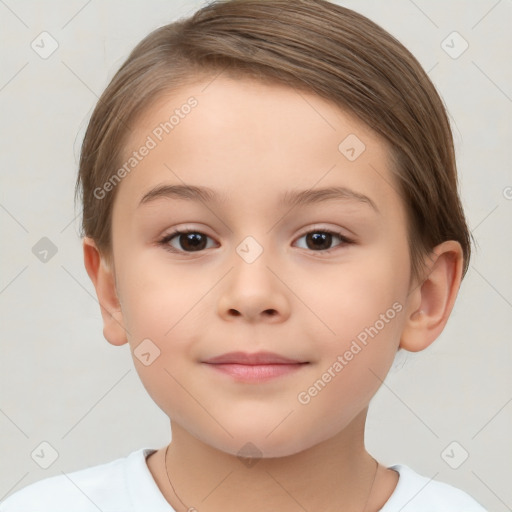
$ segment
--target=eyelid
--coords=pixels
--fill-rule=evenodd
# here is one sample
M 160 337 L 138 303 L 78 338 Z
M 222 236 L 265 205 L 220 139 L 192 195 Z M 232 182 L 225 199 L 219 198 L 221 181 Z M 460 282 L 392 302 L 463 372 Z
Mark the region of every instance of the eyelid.
M 170 229 L 166 230 L 167 231 L 158 238 L 161 239 L 176 233 L 187 233 L 191 232 L 196 233 L 200 233 L 205 235 L 212 239 L 214 238 L 213 236 L 208 234 L 209 229 L 205 226 L 197 225 L 184 224 L 182 225 L 177 225 Z
M 295 241 L 305 235 L 315 231 L 324 232 L 329 232 L 353 241 L 355 241 L 355 234 L 351 231 L 345 228 L 335 227 L 326 227 L 325 225 L 317 224 L 313 224 L 301 230 L 300 234 L 296 236 Z M 205 235 L 214 240 L 214 237 L 205 232 L 205 228 L 188 225 L 178 225 L 159 237 L 159 240 L 175 234 L 184 234 L 192 232 L 195 233 L 200 233 Z M 348 231 L 350 234 L 345 235 L 342 231 Z
M 310 249 L 306 249 L 300 248 L 310 253 L 317 256 L 328 255 L 340 248 L 356 244 L 356 240 L 353 236 L 348 236 L 344 233 L 342 228 L 330 228 L 323 226 L 314 225 L 304 231 L 299 235 L 295 238 L 294 242 L 311 233 L 319 232 L 328 233 L 340 239 L 341 243 L 340 243 L 329 249 L 315 251 Z
M 334 227 L 329 227 L 325 225 L 321 224 L 314 224 L 309 226 L 300 232 L 301 234 L 296 237 L 299 238 L 307 234 L 315 231 L 324 232 L 330 232 L 334 234 L 337 234 L 346 238 L 355 238 L 355 233 L 345 228 L 342 228 L 338 226 Z M 344 233 L 345 231 L 348 232 L 346 235 Z
M 350 235 L 348 236 L 343 232 L 343 228 L 338 227 L 334 228 L 324 226 L 320 224 L 313 224 L 301 231 L 301 233 L 294 238 L 294 242 L 311 233 L 320 232 L 327 233 L 339 237 L 341 243 L 329 249 L 315 251 L 315 250 L 299 248 L 311 253 L 320 255 L 325 254 L 329 254 L 334 251 L 339 247 L 345 247 L 356 243 L 356 239 Z M 200 254 L 205 252 L 207 248 L 197 251 L 184 251 L 173 247 L 168 243 L 176 237 L 189 233 L 198 233 L 203 235 L 217 243 L 213 237 L 204 232 L 203 228 L 198 228 L 188 225 L 180 226 L 178 225 L 158 239 L 157 245 L 163 246 L 165 250 L 175 254 L 186 255 Z

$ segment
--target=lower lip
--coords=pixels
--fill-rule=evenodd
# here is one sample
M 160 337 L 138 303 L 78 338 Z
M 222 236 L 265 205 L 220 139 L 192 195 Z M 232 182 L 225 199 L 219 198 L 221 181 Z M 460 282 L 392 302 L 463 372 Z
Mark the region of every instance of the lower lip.
M 236 380 L 250 382 L 260 382 L 265 381 L 285 375 L 290 374 L 300 369 L 307 363 L 285 364 L 271 364 L 253 365 L 225 363 L 223 364 L 215 364 L 205 363 L 213 369 L 231 376 Z

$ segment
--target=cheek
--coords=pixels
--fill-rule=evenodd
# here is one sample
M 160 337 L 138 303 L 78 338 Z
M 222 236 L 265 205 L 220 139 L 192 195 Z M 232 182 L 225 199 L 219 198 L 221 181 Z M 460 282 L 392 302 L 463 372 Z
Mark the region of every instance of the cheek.
M 352 340 L 358 338 L 364 343 L 366 331 L 374 326 L 385 339 L 393 338 L 400 330 L 403 315 L 398 314 L 404 307 L 407 294 L 408 274 L 397 269 L 404 269 L 402 262 L 398 262 L 392 257 L 382 254 L 363 255 L 347 265 L 342 265 L 321 276 L 315 275 L 314 283 L 310 283 L 308 301 L 314 311 L 318 311 L 325 325 L 319 340 L 324 341 L 327 354 L 340 350 Z
M 314 370 L 296 396 L 301 418 L 324 418 L 329 419 L 320 426 L 318 436 L 325 438 L 345 428 L 367 405 L 382 384 L 393 362 L 399 343 L 404 317 L 404 308 L 398 290 L 393 293 L 393 284 L 381 281 L 369 281 L 354 280 L 352 284 L 359 288 L 347 288 L 348 293 L 335 294 L 325 301 L 324 318 L 336 335 L 326 333 L 315 338 L 315 351 L 318 357 Z M 375 282 L 382 286 L 375 287 Z
M 135 368 L 143 385 L 148 393 L 163 412 L 174 419 L 186 418 L 191 407 L 191 398 L 188 393 L 193 391 L 194 387 L 187 379 L 185 370 L 195 358 L 194 348 L 197 325 L 201 324 L 198 307 L 194 307 L 205 292 L 204 287 L 195 287 L 186 286 L 183 278 L 168 276 L 164 279 L 155 279 L 155 275 L 145 275 L 141 273 L 124 286 L 125 296 L 123 314 L 129 334 L 129 343 Z
M 119 289 L 123 299 L 123 316 L 135 341 L 135 337 L 154 337 L 165 344 L 173 338 L 173 347 L 179 346 L 180 333 L 186 325 L 196 321 L 200 310 L 197 306 L 204 297 L 211 285 L 194 273 L 179 265 L 169 263 L 161 254 L 156 258 L 156 251 L 147 251 L 146 255 L 131 258 L 124 261 L 120 274 L 124 277 Z
M 177 371 L 184 360 L 194 360 L 196 355 L 194 351 L 197 336 L 205 333 L 197 327 L 204 323 L 204 318 L 201 312 L 205 296 L 214 283 L 209 280 L 198 278 L 197 273 L 193 274 L 176 265 L 172 267 L 163 257 L 152 258 L 147 254 L 125 258 L 119 266 L 119 274 L 122 278 L 119 283 L 119 291 L 122 302 L 123 319 L 136 368 L 144 384 L 152 396 L 158 401 L 158 394 L 164 392 L 175 396 L 180 393 L 171 393 L 170 387 L 176 386 L 170 375 Z M 140 357 L 148 352 L 150 356 Z M 152 361 L 147 366 L 148 359 Z
M 324 392 L 320 381 L 317 387 L 322 388 L 317 405 L 327 406 L 330 400 L 345 400 L 339 397 L 351 396 L 355 403 L 369 399 L 379 387 L 395 357 L 404 323 L 405 303 L 407 295 L 408 273 L 403 271 L 407 262 L 407 257 L 397 260 L 397 255 L 387 249 L 363 255 L 349 264 L 321 277 L 315 276 L 315 286 L 310 286 L 308 304 L 318 313 L 324 324 L 317 322 L 313 335 L 319 364 L 317 379 L 329 381 Z

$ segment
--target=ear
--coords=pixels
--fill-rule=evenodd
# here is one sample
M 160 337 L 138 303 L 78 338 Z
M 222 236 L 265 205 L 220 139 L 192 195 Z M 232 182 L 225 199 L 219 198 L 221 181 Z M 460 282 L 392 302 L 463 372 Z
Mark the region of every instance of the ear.
M 103 335 L 112 345 L 122 345 L 127 343 L 126 331 L 124 326 L 123 317 L 117 293 L 115 282 L 115 278 L 113 270 L 100 253 L 93 239 L 88 237 L 84 237 L 83 242 L 84 261 L 85 267 L 90 278 L 94 285 L 100 306 L 103 323 Z
M 412 352 L 420 351 L 426 348 L 440 335 L 446 324 L 453 307 L 460 285 L 462 277 L 463 255 L 461 245 L 455 241 L 447 241 L 436 246 L 428 257 L 429 261 L 427 275 L 422 282 L 414 284 L 409 294 L 405 324 L 399 347 Z

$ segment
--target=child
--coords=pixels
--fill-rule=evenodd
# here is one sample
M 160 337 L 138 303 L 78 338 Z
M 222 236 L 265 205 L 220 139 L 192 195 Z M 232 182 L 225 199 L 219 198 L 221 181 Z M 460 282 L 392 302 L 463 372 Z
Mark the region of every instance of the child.
M 364 428 L 369 403 L 383 382 L 398 350 L 421 351 L 443 332 L 470 258 L 470 238 L 458 194 L 452 135 L 444 107 L 430 80 L 412 55 L 388 33 L 361 15 L 323 0 L 233 0 L 211 3 L 193 16 L 155 30 L 135 48 L 98 101 L 83 142 L 77 188 L 83 199 L 84 262 L 101 304 L 105 338 L 114 345 L 129 344 L 137 372 L 151 397 L 171 420 L 172 442 L 159 450 L 145 448 L 110 463 L 39 481 L 12 495 L 0 507 L 1 512 L 28 511 L 240 511 L 475 512 L 485 510 L 465 492 L 420 475 L 405 465 L 382 466 L 364 448 Z

